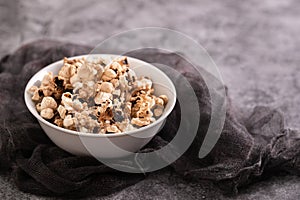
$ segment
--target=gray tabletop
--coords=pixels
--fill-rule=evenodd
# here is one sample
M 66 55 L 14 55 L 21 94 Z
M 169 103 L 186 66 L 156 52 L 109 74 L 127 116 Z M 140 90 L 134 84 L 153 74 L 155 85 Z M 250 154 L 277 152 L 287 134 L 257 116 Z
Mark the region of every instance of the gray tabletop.
M 0 0 L 0 17 L 1 21 L 0 32 L 1 43 L 0 48 L 0 56 L 12 52 L 20 45 L 39 38 L 51 38 L 83 44 L 95 45 L 111 35 L 134 28 L 154 26 L 163 27 L 177 30 L 190 36 L 204 46 L 218 66 L 224 80 L 229 89 L 229 93 L 238 110 L 245 115 L 249 114 L 255 105 L 265 105 L 280 109 L 286 115 L 286 126 L 292 128 L 300 128 L 300 107 L 300 56 L 298 55 L 300 48 L 299 34 L 300 30 L 300 1 L 294 0 L 277 1 L 271 0 L 251 0 L 245 1 L 235 0 L 165 1 L 161 0 L 145 1 L 82 1 L 60 0 L 45 1 L 35 0 L 30 1 Z M 188 183 L 164 169 L 158 173 L 152 174 L 148 179 L 126 189 L 104 198 L 109 199 L 206 199 L 212 198 L 207 191 L 216 190 L 214 198 L 225 199 L 300 199 L 300 178 L 294 176 L 274 177 L 241 190 L 240 194 L 236 197 L 226 197 L 213 185 L 209 188 L 202 188 L 200 184 Z M 44 199 L 37 196 L 23 193 L 18 190 L 9 176 L 4 174 L 0 176 L 0 199 Z

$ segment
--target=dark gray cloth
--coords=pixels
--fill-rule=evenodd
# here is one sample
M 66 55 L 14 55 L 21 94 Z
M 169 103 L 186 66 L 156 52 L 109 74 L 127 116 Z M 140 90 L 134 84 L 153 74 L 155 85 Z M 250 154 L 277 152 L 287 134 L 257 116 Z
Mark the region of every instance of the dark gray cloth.
M 22 191 L 49 196 L 84 197 L 93 194 L 106 195 L 138 182 L 147 175 L 125 173 L 114 170 L 100 163 L 96 159 L 89 157 L 78 157 L 71 155 L 57 147 L 50 141 L 39 126 L 36 120 L 29 112 L 24 104 L 23 95 L 25 85 L 32 75 L 45 66 L 64 57 L 79 55 L 88 53 L 92 48 L 73 44 L 41 40 L 23 46 L 14 53 L 3 58 L 0 63 L 0 94 L 1 104 L 0 131 L 1 135 L 0 144 L 0 165 L 2 171 L 10 171 L 17 185 Z M 225 123 L 220 139 L 210 154 L 203 159 L 198 159 L 198 152 L 210 122 L 211 110 L 210 94 L 202 78 L 194 74 L 190 64 L 177 54 L 143 50 L 138 52 L 131 52 L 130 55 L 146 61 L 166 64 L 181 72 L 189 81 L 193 87 L 198 98 L 201 116 L 198 133 L 194 142 L 187 152 L 179 159 L 171 165 L 170 169 L 182 175 L 183 178 L 193 181 L 208 180 L 213 181 L 223 189 L 225 193 L 236 193 L 240 187 L 245 186 L 267 176 L 284 173 L 300 174 L 300 139 L 299 132 L 283 128 L 283 116 L 278 111 L 263 107 L 256 107 L 251 116 L 244 121 L 237 121 L 231 105 L 228 105 Z M 175 136 L 180 120 L 180 107 L 177 103 L 175 108 L 169 117 L 164 127 L 158 135 L 147 145 L 143 151 L 150 151 L 158 149 L 166 144 Z

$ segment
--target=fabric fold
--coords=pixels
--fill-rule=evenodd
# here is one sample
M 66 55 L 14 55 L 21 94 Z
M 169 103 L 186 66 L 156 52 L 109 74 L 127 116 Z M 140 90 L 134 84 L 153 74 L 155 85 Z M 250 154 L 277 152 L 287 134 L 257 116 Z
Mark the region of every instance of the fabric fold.
M 147 177 L 143 174 L 132 174 L 117 171 L 108 167 L 91 157 L 79 157 L 71 155 L 55 146 L 44 133 L 34 118 L 29 112 L 24 104 L 23 95 L 25 85 L 32 75 L 47 65 L 64 57 L 69 57 L 77 55 L 88 54 L 92 48 L 73 44 L 47 40 L 40 40 L 20 47 L 15 53 L 3 57 L 0 62 L 0 98 L 2 102 L 0 106 L 1 115 L 0 120 L 0 164 L 2 172 L 10 170 L 19 189 L 25 192 L 47 196 L 84 197 L 92 194 L 105 195 L 113 193 L 134 184 Z M 279 111 L 264 107 L 256 107 L 251 115 L 242 122 L 236 119 L 229 97 L 225 121 L 221 136 L 214 148 L 205 158 L 199 159 L 198 154 L 209 124 L 211 116 L 211 98 L 206 85 L 201 76 L 197 75 L 194 68 L 179 54 L 141 50 L 128 55 L 148 62 L 166 64 L 182 74 L 190 83 L 194 90 L 198 99 L 200 116 L 199 129 L 196 137 L 193 143 L 183 156 L 170 165 L 170 169 L 181 175 L 186 179 L 192 179 L 200 182 L 204 179 L 214 181 L 227 193 L 236 193 L 238 189 L 251 183 L 267 174 L 268 176 L 275 175 L 280 172 L 300 175 L 300 136 L 298 131 L 285 129 L 283 116 Z M 177 104 L 168 118 L 164 127 L 160 132 L 141 152 L 150 152 L 161 148 L 170 142 L 175 135 L 180 123 L 180 105 Z

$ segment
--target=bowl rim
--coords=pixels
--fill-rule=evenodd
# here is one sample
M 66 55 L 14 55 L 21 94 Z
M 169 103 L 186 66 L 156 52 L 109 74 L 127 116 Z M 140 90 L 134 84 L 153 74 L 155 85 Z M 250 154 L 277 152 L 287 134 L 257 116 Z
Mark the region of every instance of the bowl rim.
M 176 89 L 173 83 L 169 77 L 161 70 L 155 66 L 149 63 L 139 59 L 129 56 L 125 56 L 128 58 L 142 64 L 148 64 L 151 68 L 156 70 L 161 73 L 165 80 L 169 82 L 171 86 L 170 90 L 174 94 L 172 103 L 168 110 L 165 111 L 162 116 L 161 116 L 154 122 L 146 126 L 132 130 L 119 133 L 109 134 L 85 133 L 68 129 L 54 125 L 43 118 L 36 112 L 34 112 L 35 107 L 31 107 L 29 101 L 32 101 L 29 95 L 28 89 L 33 85 L 32 83 L 41 72 L 46 70 L 44 68 L 51 68 L 51 67 L 59 64 L 59 63 L 63 64 L 63 58 L 46 66 L 42 68 L 31 77 L 25 86 L 24 95 L 25 104 L 27 108 L 31 113 L 34 117 L 38 119 L 38 121 L 50 127 L 69 134 L 74 135 L 88 137 L 119 137 L 127 135 L 132 135 L 139 132 L 143 131 L 155 126 L 161 122 L 166 119 L 173 110 L 175 106 L 177 97 Z M 91 56 L 118 57 L 125 55 L 109 54 L 85 54 L 83 55 L 68 57 L 68 59 L 73 59 Z

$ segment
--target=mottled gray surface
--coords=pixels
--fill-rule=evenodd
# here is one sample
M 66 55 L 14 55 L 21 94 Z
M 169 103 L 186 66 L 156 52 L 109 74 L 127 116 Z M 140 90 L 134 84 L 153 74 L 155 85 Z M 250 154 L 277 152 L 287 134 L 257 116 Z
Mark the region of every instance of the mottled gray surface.
M 40 38 L 52 38 L 84 44 L 94 45 L 111 35 L 133 28 L 149 26 L 159 26 L 178 30 L 192 37 L 205 47 L 218 66 L 235 104 L 245 113 L 249 113 L 255 105 L 266 105 L 281 109 L 286 117 L 286 126 L 293 128 L 300 128 L 299 122 L 300 84 L 299 56 L 300 44 L 299 34 L 300 30 L 300 1 L 294 0 L 275 1 L 271 0 L 250 0 L 246 1 L 234 0 L 194 0 L 187 2 L 178 0 L 172 1 L 155 0 L 151 1 L 82 1 L 60 0 L 45 1 L 39 0 L 25 1 L 9 0 L 11 1 L 0 0 L 0 18 L 1 22 L 0 31 L 1 44 L 0 49 L 0 57 L 12 51 L 22 44 Z M 157 174 L 153 174 L 146 180 L 123 191 L 110 196 L 105 199 L 137 199 L 143 197 L 143 199 L 208 199 L 207 190 L 215 189 L 220 199 L 224 198 L 214 186 L 202 189 L 200 185 L 186 183 L 179 178 L 164 171 Z M 274 177 L 243 190 L 235 199 L 300 199 L 300 181 L 298 177 L 288 176 L 286 177 Z M 0 199 L 39 199 L 39 197 L 19 192 L 8 175 L 1 175 L 0 180 Z

